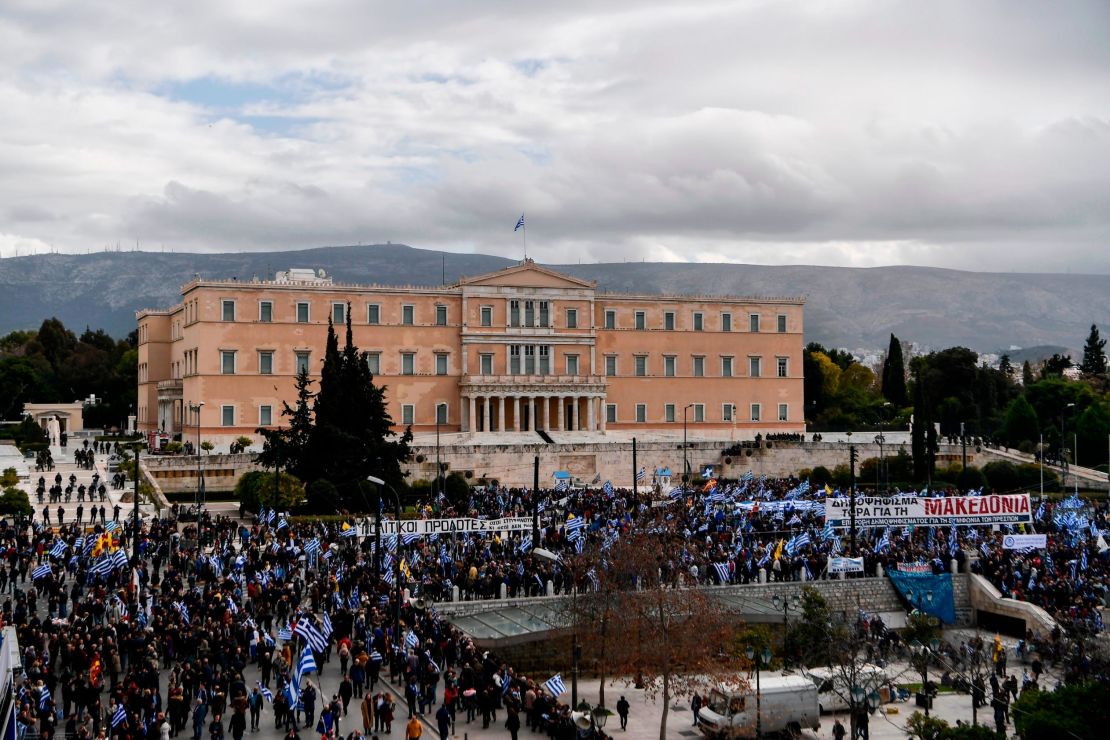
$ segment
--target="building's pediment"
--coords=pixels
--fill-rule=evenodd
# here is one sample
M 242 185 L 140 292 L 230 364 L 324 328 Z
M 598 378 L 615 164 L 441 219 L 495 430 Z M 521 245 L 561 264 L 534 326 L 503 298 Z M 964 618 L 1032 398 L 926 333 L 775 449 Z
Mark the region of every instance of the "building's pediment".
M 597 283 L 573 277 L 536 265 L 532 260 L 528 259 L 518 265 L 494 272 L 473 277 L 460 279 L 459 286 L 520 287 L 528 287 L 566 289 L 594 289 Z

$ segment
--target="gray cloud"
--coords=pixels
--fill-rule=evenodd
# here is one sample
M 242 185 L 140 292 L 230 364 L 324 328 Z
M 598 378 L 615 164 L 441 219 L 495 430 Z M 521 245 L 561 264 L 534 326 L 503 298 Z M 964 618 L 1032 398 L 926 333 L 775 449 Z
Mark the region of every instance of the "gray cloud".
M 15 0 L 0 14 L 0 171 L 0 255 L 42 247 L 81 250 L 124 241 L 200 250 L 251 250 L 384 240 L 516 256 L 522 245 L 511 229 L 521 209 L 528 212 L 530 253 L 549 261 L 648 259 L 864 265 L 906 263 L 998 270 L 1110 272 L 1110 213 L 1104 203 L 1110 180 L 1109 6 L 1103 2 L 810 2 L 408 3 L 342 1 L 305 6 L 204 2 L 173 8 L 130 0 L 79 6 Z

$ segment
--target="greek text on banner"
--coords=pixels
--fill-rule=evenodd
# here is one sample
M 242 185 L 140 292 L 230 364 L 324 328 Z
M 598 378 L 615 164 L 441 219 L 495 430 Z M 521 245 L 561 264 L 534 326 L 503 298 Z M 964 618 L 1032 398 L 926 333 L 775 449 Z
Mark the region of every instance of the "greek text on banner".
M 828 560 L 828 573 L 862 572 L 864 569 L 863 558 L 835 557 Z
M 529 531 L 533 528 L 532 517 L 505 517 L 498 519 L 488 520 L 468 518 L 417 519 L 396 521 L 383 519 L 381 531 L 383 535 L 391 535 L 399 533 L 403 535 L 460 534 L 488 532 Z M 373 533 L 374 525 L 371 521 L 368 532 Z
M 1003 549 L 1012 549 L 1045 548 L 1047 545 L 1047 536 L 1044 534 L 1031 534 L 1027 535 L 1005 535 L 1003 538 Z
M 976 525 L 1008 523 L 1030 523 L 1032 519 L 1028 494 L 1011 494 L 936 498 L 916 496 L 902 496 L 882 497 L 857 496 L 855 514 L 857 527 L 901 525 L 922 526 Z M 834 527 L 849 527 L 851 515 L 850 497 L 826 498 L 826 521 Z

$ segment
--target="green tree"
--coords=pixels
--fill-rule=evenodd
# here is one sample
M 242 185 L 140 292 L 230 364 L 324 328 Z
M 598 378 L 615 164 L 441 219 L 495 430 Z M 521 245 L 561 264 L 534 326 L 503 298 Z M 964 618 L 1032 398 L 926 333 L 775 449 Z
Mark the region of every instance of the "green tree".
M 1091 738 L 1102 737 L 1101 732 L 1110 725 L 1110 684 L 1093 681 L 1060 686 L 1054 691 L 1024 691 L 1011 708 L 1016 731 L 1023 740 L 1059 740 L 1063 738 Z
M 9 467 L 4 469 L 2 473 L 0 473 L 0 488 L 7 488 L 12 487 L 18 484 L 19 478 L 17 470 L 13 467 Z
M 1052 377 L 1061 377 L 1064 371 L 1070 368 L 1074 365 L 1070 355 L 1062 355 L 1058 353 L 1054 353 L 1051 357 L 1047 359 L 1042 363 L 1040 371 L 1040 377 L 1044 379 Z
M 349 508 L 365 508 L 360 485 L 370 473 L 380 477 L 399 491 L 404 488 L 402 464 L 411 457 L 411 428 L 399 436 L 392 429 L 393 423 L 386 406 L 385 387 L 377 386 L 370 371 L 366 353 L 360 353 L 353 341 L 350 306 L 348 304 L 345 344 L 340 352 L 334 327 L 329 323 L 325 354 L 319 390 L 313 405 L 314 423 L 309 438 L 305 480 L 312 481 L 326 477 L 336 486 L 341 504 Z
M 1084 346 L 1083 357 L 1080 367 L 1081 372 L 1088 376 L 1104 376 L 1107 371 L 1107 362 L 1105 351 L 1107 341 L 1101 339 L 1097 326 L 1093 324 Z
M 1009 446 L 1017 447 L 1023 442 L 1031 442 L 1037 440 L 1039 432 L 1039 421 L 1035 410 L 1023 393 L 1014 398 L 1006 409 L 1002 429 L 1003 438 Z
M 897 408 L 905 407 L 908 402 L 907 386 L 905 374 L 904 357 L 900 340 L 891 332 L 887 355 L 883 365 L 881 383 L 883 396 Z
M 288 420 L 288 425 L 277 429 L 261 428 L 256 430 L 264 439 L 263 449 L 255 458 L 256 462 L 266 468 L 283 468 L 289 471 L 298 479 L 305 480 L 308 468 L 305 462 L 308 458 L 308 443 L 313 428 L 312 403 L 314 395 L 311 391 L 312 381 L 309 377 L 307 369 L 302 369 L 295 378 L 296 400 L 294 407 L 283 401 L 282 416 Z
M 294 509 L 303 503 L 305 496 L 304 486 L 295 476 L 282 471 L 278 477 L 275 496 L 275 475 L 264 471 L 251 471 L 241 476 L 235 487 L 235 496 L 247 510 L 258 512 L 262 506 L 284 510 Z
M 1030 362 L 1027 360 L 1023 362 L 1022 369 L 1022 384 L 1025 388 L 1031 385 L 1035 382 L 1034 376 Z
M 9 487 L 4 489 L 3 493 L 0 497 L 0 515 L 11 516 L 26 516 L 28 517 L 33 515 L 33 509 L 27 493 L 21 489 L 13 487 Z
M 1075 427 L 1078 438 L 1077 461 L 1085 467 L 1094 467 L 1107 461 L 1107 441 L 1110 437 L 1110 416 L 1103 402 L 1095 401 L 1082 412 L 1076 421 Z
M 1013 380 L 1015 373 L 1015 369 L 1009 354 L 1004 353 L 1000 357 L 998 371 L 1009 381 Z

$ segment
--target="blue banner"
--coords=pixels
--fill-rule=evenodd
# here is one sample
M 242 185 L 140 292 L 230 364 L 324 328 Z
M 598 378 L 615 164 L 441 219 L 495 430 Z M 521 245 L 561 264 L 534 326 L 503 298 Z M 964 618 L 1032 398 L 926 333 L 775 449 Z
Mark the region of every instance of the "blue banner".
M 934 575 L 930 573 L 912 573 L 892 570 L 887 573 L 891 581 L 900 593 L 906 597 L 911 606 L 925 613 L 938 618 L 944 624 L 954 624 L 956 618 L 951 574 Z M 927 598 L 928 592 L 932 592 L 932 600 Z

